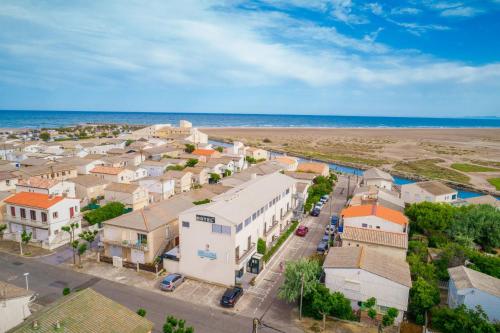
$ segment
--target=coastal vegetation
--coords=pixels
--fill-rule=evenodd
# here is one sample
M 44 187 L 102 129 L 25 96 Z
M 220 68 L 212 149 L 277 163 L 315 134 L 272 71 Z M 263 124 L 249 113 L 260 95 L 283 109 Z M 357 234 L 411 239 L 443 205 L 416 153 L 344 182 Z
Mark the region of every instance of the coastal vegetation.
M 101 207 L 84 214 L 83 218 L 87 221 L 92 225 L 117 217 L 123 214 L 129 212 L 122 203 L 118 202 L 111 202 Z
M 308 196 L 305 203 L 304 208 L 304 212 L 308 212 L 312 209 L 313 205 L 319 201 L 323 195 L 331 193 L 334 180 L 337 178 L 333 173 L 330 177 L 318 176 L 313 180 L 313 184 L 309 187 L 308 192 Z
M 441 163 L 445 161 L 441 159 L 421 159 L 423 160 L 418 160 L 406 162 L 401 161 L 396 163 L 393 167 L 393 169 L 407 173 L 420 175 L 427 178 L 432 179 L 437 179 L 446 180 L 454 182 L 466 184 L 469 183 L 470 178 L 466 175 L 460 172 L 451 169 L 438 166 L 437 163 Z
M 489 177 L 488 182 L 496 188 L 496 190 L 500 190 L 500 178 L 490 178 Z
M 454 163 L 450 166 L 454 169 L 464 172 L 489 172 L 500 171 L 499 169 L 496 169 L 489 167 L 477 165 L 465 163 Z
M 500 168 L 500 161 L 482 160 L 471 160 L 472 163 L 480 165 L 489 166 L 496 168 Z

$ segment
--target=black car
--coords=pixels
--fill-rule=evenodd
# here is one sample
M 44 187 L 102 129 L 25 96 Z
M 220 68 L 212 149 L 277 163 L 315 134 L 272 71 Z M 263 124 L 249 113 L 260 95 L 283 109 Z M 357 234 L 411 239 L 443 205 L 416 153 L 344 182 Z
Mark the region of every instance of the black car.
M 313 216 L 319 216 L 320 212 L 320 209 L 316 208 L 315 208 L 311 211 L 310 215 Z
M 234 287 L 226 290 L 222 297 L 220 301 L 220 305 L 224 307 L 234 307 L 239 298 L 243 295 L 243 289 L 238 287 Z

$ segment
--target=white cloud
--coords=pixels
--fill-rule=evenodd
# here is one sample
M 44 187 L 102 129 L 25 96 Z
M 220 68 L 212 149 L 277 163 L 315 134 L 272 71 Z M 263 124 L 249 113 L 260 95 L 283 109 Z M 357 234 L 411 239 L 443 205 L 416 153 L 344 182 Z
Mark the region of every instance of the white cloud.
M 331 2 L 332 8 L 331 12 L 332 16 L 338 20 L 343 22 L 347 24 L 365 24 L 369 21 L 365 18 L 357 15 L 353 13 L 353 2 L 350 0 L 332 0 Z
M 381 16 L 384 12 L 382 5 L 378 3 L 370 3 L 366 5 L 369 10 L 375 15 Z
M 423 34 L 424 33 L 431 31 L 443 31 L 450 30 L 450 27 L 442 25 L 436 24 L 421 24 L 414 22 L 400 22 L 395 20 L 389 19 L 387 19 L 387 21 L 402 27 L 406 29 L 409 32 L 417 36 L 419 36 Z
M 422 11 L 422 10 L 417 8 L 411 7 L 396 7 L 391 10 L 391 14 L 394 15 L 416 15 L 421 13 Z
M 472 17 L 477 15 L 484 12 L 483 11 L 483 10 L 471 7 L 457 7 L 453 8 L 449 8 L 442 11 L 441 14 L 443 16 L 468 17 Z

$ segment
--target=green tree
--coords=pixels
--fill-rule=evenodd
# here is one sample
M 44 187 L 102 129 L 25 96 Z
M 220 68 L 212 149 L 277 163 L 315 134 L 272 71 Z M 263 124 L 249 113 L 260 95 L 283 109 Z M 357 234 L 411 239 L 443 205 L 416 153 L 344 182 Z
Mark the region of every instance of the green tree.
M 373 321 L 376 318 L 377 312 L 374 308 L 369 308 L 367 312 L 367 314 Z
M 79 234 L 79 237 L 85 240 L 88 244 L 88 248 L 91 249 L 92 245 L 92 241 L 93 243 L 98 233 L 98 231 L 96 230 L 90 231 L 92 230 L 86 230 Z
M 440 295 L 438 287 L 434 284 L 425 280 L 419 276 L 416 281 L 413 282 L 413 286 L 410 290 L 410 294 L 409 311 L 410 315 L 417 321 L 417 324 L 423 324 L 423 320 L 425 316 L 425 312 L 432 308 L 435 305 L 439 303 L 440 299 Z
M 431 314 L 432 321 L 431 324 L 432 328 L 436 329 L 443 333 L 467 333 L 471 332 L 484 333 L 493 333 L 498 332 L 495 328 L 494 324 L 490 323 L 487 316 L 480 306 L 477 306 L 476 309 L 467 309 L 464 304 L 454 309 L 447 307 L 436 307 L 432 309 Z
M 221 176 L 218 174 L 214 173 L 210 173 L 210 182 L 213 183 L 217 183 L 221 180 Z
M 62 292 L 63 296 L 65 296 L 71 293 L 71 292 L 70 288 L 66 287 L 65 287 Z
M 187 153 L 191 153 L 196 149 L 195 145 L 191 144 L 185 144 L 185 149 L 183 150 Z
M 303 286 L 303 293 L 304 297 L 312 292 L 316 286 L 316 282 L 318 279 L 321 272 L 321 267 L 317 261 L 303 258 L 297 261 L 292 261 L 287 263 L 284 274 L 284 281 L 278 292 L 278 297 L 288 302 L 295 302 L 299 299 L 300 295 L 302 280 L 304 281 Z
M 328 288 L 322 284 L 316 282 L 315 287 L 311 296 L 312 300 L 311 309 L 314 313 L 319 314 L 322 319 L 323 323 L 323 331 L 326 326 L 326 316 L 332 312 L 334 305 L 334 299 Z
M 141 308 L 139 308 L 136 313 L 140 316 L 143 317 L 145 317 L 147 312 L 145 309 Z
M 190 159 L 187 161 L 185 165 L 187 166 L 185 167 L 193 167 L 198 163 L 198 159 L 192 159 L 194 158 Z
M 370 297 L 372 298 L 368 298 L 364 303 L 363 301 L 363 306 L 366 308 L 371 308 L 375 306 L 376 304 L 376 298 L 374 297 Z
M 125 146 L 127 147 L 131 145 L 134 141 L 134 140 L 129 139 L 127 140 L 126 141 Z
M 75 240 L 75 230 L 78 229 L 79 225 L 78 223 L 72 223 L 68 225 L 61 227 L 61 230 L 69 234 L 70 238 L 70 245 L 72 245 Z M 76 265 L 76 249 L 75 247 L 71 247 L 73 248 L 73 265 Z
M 218 146 L 214 149 L 217 151 L 221 153 L 223 152 L 224 148 L 220 146 Z
M 47 132 L 44 132 L 40 133 L 39 137 L 44 141 L 46 141 L 46 142 L 50 140 L 51 137 L 49 133 Z
M 22 244 L 23 242 L 26 246 L 29 243 L 32 237 L 32 232 L 27 232 L 24 229 L 21 235 Z
M 2 238 L 4 233 L 7 228 L 7 225 L 5 224 L 0 224 L 0 239 Z
M 259 238 L 257 242 L 257 252 L 263 255 L 266 253 L 266 248 L 267 246 L 265 240 L 264 240 L 261 238 Z
M 75 241 L 77 246 L 76 248 L 79 259 L 79 265 L 82 266 L 81 256 L 86 252 L 87 248 L 87 244 L 85 243 L 80 243 L 77 241 L 79 240 Z
M 399 311 L 395 308 L 392 307 L 387 310 L 386 314 L 383 315 L 382 320 L 382 325 L 385 327 L 390 326 L 394 324 L 395 318 L 397 318 Z
M 439 203 L 424 202 L 412 204 L 405 209 L 405 214 L 407 215 L 411 222 L 410 230 L 420 232 L 428 236 L 432 236 L 436 234 L 444 233 L 449 227 L 456 212 L 455 208 L 449 204 Z
M 232 173 L 231 170 L 226 169 L 225 171 L 224 169 L 223 176 L 226 177 L 231 176 Z
M 120 131 L 119 130 L 115 130 L 113 131 L 112 132 L 113 136 L 116 137 L 120 134 Z
M 125 207 L 122 203 L 118 202 L 110 202 L 110 203 L 89 212 L 84 215 L 84 219 L 88 221 L 92 225 L 114 218 L 123 214 L 126 212 Z

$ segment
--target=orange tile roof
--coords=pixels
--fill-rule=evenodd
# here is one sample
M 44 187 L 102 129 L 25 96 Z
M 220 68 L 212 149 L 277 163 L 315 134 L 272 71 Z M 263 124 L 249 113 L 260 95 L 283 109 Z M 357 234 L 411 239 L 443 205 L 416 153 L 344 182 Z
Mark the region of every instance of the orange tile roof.
M 96 166 L 89 172 L 93 173 L 97 173 L 113 175 L 117 175 L 123 171 L 125 170 L 122 168 L 116 167 L 100 166 Z
M 195 149 L 192 153 L 192 154 L 202 156 L 210 156 L 216 152 L 215 150 L 211 149 Z
M 306 172 L 311 172 L 321 174 L 327 170 L 328 170 L 328 165 L 324 163 L 306 162 L 302 163 L 300 163 L 297 168 L 297 171 Z
M 283 156 L 279 156 L 281 157 L 276 157 L 276 160 L 280 162 L 281 163 L 287 164 L 291 165 L 296 163 L 297 161 L 297 159 L 289 157 Z
M 359 206 L 351 206 L 342 210 L 341 215 L 346 218 L 353 217 L 372 216 L 376 216 L 391 222 L 399 224 L 404 225 L 408 224 L 408 220 L 406 216 L 402 213 L 398 211 L 378 205 L 361 205 Z
M 5 200 L 5 203 L 10 204 L 30 207 L 43 209 L 47 209 L 59 202 L 63 200 L 63 196 L 50 196 L 46 194 L 29 192 L 20 192 Z
M 59 183 L 59 180 L 55 179 L 45 179 L 37 177 L 31 177 L 28 179 L 24 179 L 19 181 L 17 184 L 22 186 L 39 188 L 48 189 L 54 186 Z

